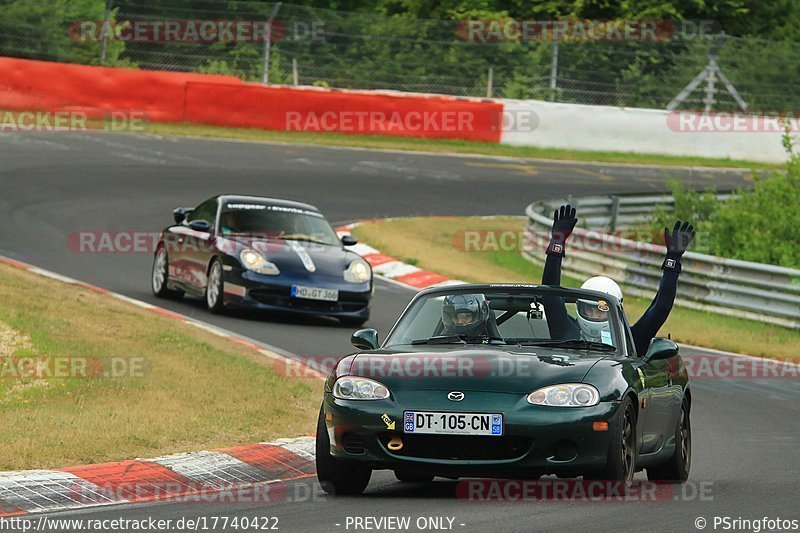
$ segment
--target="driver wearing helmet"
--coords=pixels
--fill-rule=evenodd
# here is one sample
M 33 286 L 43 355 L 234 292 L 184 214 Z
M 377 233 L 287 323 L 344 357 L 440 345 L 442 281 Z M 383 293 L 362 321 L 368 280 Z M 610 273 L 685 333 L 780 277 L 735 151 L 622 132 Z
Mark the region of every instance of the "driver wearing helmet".
M 487 324 L 489 316 L 489 306 L 483 294 L 456 294 L 446 296 L 442 305 L 442 320 L 445 335 L 458 335 L 470 337 L 482 336 L 487 334 Z
M 671 233 L 666 227 L 664 237 L 667 250 L 666 257 L 662 265 L 663 273 L 658 291 L 649 307 L 637 322 L 630 327 L 637 354 L 642 355 L 646 352 L 648 346 L 668 317 L 675 299 L 678 279 L 681 269 L 680 259 L 695 236 L 694 227 L 687 222 L 677 221 Z M 577 302 L 578 315 L 575 320 L 569 316 L 564 306 L 545 301 L 545 305 L 552 338 L 581 338 L 587 340 L 597 340 L 607 336 L 610 345 L 609 325 L 602 309 L 604 301 L 597 302 L 592 306 L 582 305 L 583 299 Z M 565 253 L 565 243 L 577 224 L 576 209 L 568 205 L 562 205 L 554 214 L 554 220 L 542 280 L 543 285 L 560 285 L 561 263 Z M 619 302 L 623 303 L 623 294 L 618 284 L 610 278 L 603 276 L 596 276 L 584 282 L 581 288 L 598 291 L 616 297 Z

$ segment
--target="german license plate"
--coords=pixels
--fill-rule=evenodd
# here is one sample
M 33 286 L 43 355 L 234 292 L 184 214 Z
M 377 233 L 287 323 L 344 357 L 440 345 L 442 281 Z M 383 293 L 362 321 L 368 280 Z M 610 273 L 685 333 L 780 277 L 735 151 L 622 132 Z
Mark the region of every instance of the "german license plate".
M 293 285 L 291 291 L 291 296 L 297 298 L 326 301 L 338 301 L 338 290 L 312 287 L 305 286 Z
M 432 412 L 421 411 L 404 411 L 404 433 L 417 434 L 443 434 L 466 435 L 503 436 L 503 415 L 495 413 Z

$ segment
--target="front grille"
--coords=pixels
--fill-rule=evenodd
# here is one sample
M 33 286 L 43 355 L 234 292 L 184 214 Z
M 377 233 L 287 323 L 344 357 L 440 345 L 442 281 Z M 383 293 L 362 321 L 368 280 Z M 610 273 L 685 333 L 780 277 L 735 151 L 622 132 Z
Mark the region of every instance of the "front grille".
M 506 436 L 502 437 L 455 435 L 417 435 L 403 434 L 402 439 L 404 445 L 401 450 L 389 452 L 399 456 L 447 460 L 507 460 L 519 458 L 529 451 L 533 443 L 532 438 Z M 391 438 L 389 434 L 383 434 L 380 441 L 386 446 Z
M 365 453 L 364 443 L 361 437 L 356 434 L 352 433 L 345 433 L 342 437 L 342 446 L 347 453 L 357 455 L 361 455 Z
M 339 292 L 339 301 L 331 302 L 294 298 L 290 296 L 290 289 L 282 287 L 252 288 L 248 293 L 251 298 L 260 303 L 305 311 L 328 312 L 357 312 L 365 309 L 368 303 L 368 294 Z

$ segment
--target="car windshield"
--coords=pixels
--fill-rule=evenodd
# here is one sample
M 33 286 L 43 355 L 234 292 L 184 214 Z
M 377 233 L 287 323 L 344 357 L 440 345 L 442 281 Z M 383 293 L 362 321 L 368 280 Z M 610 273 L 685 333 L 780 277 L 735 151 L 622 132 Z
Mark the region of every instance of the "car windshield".
M 224 206 L 220 216 L 220 234 L 227 236 L 251 236 L 260 238 L 307 241 L 330 246 L 339 246 L 340 242 L 335 232 L 326 219 L 318 212 L 291 207 L 258 203 L 231 202 Z
M 561 347 L 565 349 L 594 350 L 614 352 L 621 346 L 621 324 L 615 307 L 601 298 L 583 296 L 574 291 L 533 287 L 511 288 L 501 286 L 497 288 L 479 290 L 460 288 L 445 292 L 438 291 L 418 298 L 404 313 L 387 339 L 384 346 L 411 345 L 467 344 L 541 346 Z

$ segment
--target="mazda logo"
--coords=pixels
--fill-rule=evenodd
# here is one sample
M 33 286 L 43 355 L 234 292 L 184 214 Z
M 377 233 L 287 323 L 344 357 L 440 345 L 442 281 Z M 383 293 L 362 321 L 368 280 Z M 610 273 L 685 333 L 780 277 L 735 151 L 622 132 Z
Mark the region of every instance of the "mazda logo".
M 447 396 L 449 400 L 454 401 L 461 401 L 463 400 L 465 396 L 463 392 L 457 391 L 452 391 Z

